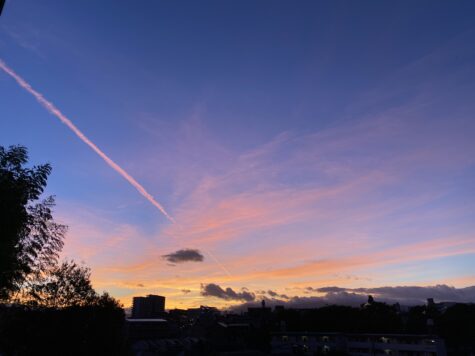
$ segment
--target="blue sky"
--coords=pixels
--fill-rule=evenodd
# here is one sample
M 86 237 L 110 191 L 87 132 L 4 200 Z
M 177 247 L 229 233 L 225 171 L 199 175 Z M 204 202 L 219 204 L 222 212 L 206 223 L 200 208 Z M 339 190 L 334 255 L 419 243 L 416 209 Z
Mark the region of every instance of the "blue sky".
M 474 284 L 475 222 L 474 158 L 475 30 L 473 1 L 331 1 L 238 1 L 58 1 L 8 0 L 0 22 L 0 58 L 72 120 L 99 147 L 145 187 L 177 221 L 174 225 L 8 76 L 0 73 L 1 110 L 0 144 L 23 144 L 29 148 L 32 163 L 51 162 L 54 168 L 47 191 L 57 196 L 57 218 L 71 226 L 64 253 L 92 266 L 95 285 L 128 302 L 131 296 L 150 292 L 168 295 L 171 305 L 186 306 L 217 302 L 200 294 L 201 283 L 217 283 L 225 287 L 284 290 L 287 286 L 324 286 L 329 283 L 348 287 L 444 283 L 462 286 Z M 161 256 L 183 247 L 203 249 L 205 261 L 169 266 Z

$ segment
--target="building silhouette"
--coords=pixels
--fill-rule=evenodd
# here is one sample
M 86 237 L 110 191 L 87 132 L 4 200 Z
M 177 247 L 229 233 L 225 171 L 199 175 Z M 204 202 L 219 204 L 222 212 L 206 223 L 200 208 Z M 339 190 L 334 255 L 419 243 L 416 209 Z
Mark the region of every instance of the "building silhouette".
M 430 335 L 406 334 L 378 334 L 358 333 L 320 332 L 273 332 L 271 335 L 271 354 L 289 355 L 293 354 L 308 355 L 312 354 L 317 355 L 334 353 L 355 356 L 392 355 L 405 356 L 409 355 L 434 356 L 447 356 L 444 340 Z
M 157 295 L 148 295 L 145 297 L 134 297 L 133 299 L 132 318 L 136 318 L 147 319 L 157 318 L 163 316 L 165 309 L 165 297 Z

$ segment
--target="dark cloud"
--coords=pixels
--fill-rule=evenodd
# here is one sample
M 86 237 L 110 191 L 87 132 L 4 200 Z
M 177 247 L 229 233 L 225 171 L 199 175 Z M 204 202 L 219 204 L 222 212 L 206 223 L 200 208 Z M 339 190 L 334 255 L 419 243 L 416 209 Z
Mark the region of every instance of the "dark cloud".
M 285 305 L 289 307 L 298 308 L 311 308 L 320 307 L 328 305 L 336 305 L 359 306 L 367 301 L 367 296 L 354 293 L 343 292 L 329 292 L 324 296 L 320 297 L 314 296 L 306 297 L 308 296 L 297 296 L 290 299 Z
M 333 286 L 329 286 L 331 287 L 314 288 L 309 287 L 307 290 L 313 291 L 321 293 L 335 293 L 340 292 L 347 291 L 347 289 Z
M 145 287 L 144 284 L 140 283 L 136 285 L 138 286 L 136 287 L 141 287 L 141 288 Z
M 195 249 L 182 249 L 177 251 L 170 254 L 164 255 L 161 257 L 172 263 L 196 262 L 202 262 L 204 259 L 204 257 L 199 250 Z
M 201 287 L 202 289 L 201 294 L 204 296 L 210 296 L 219 298 L 227 300 L 236 300 L 249 302 L 255 300 L 255 294 L 244 290 L 240 291 L 242 292 L 237 292 L 230 288 L 223 289 L 219 285 L 212 283 L 208 284 L 202 284 Z
M 340 292 L 335 293 L 329 293 L 325 296 L 320 297 L 316 296 L 298 296 L 283 298 L 264 298 L 266 301 L 266 306 L 273 307 L 277 305 L 282 305 L 288 308 L 317 308 L 332 305 L 344 305 L 357 307 L 366 302 L 367 300 L 367 296 L 354 293 Z M 256 303 L 247 302 L 239 305 L 233 306 L 231 309 L 238 311 L 242 311 L 251 306 L 257 306 Z
M 304 290 L 322 293 L 326 293 L 325 298 L 329 299 L 333 299 L 338 296 L 343 295 L 372 295 L 381 301 L 388 302 L 398 302 L 402 304 L 411 305 L 423 303 L 429 298 L 433 298 L 437 301 L 460 302 L 475 302 L 475 286 L 463 288 L 457 288 L 445 285 L 436 285 L 423 287 L 419 286 L 401 286 L 387 287 L 365 288 L 356 288 L 326 287 L 316 288 L 308 287 Z
M 270 296 L 275 298 L 290 299 L 287 295 L 283 294 L 278 294 L 277 292 L 270 290 L 268 290 L 267 293 Z

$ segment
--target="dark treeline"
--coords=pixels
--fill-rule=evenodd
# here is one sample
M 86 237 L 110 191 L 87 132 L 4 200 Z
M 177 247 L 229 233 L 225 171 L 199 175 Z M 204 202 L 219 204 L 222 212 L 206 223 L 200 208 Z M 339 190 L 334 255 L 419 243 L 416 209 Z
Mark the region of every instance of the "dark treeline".
M 117 355 L 126 354 L 128 349 L 125 343 L 125 315 L 121 305 L 113 298 L 106 293 L 100 294 L 93 289 L 91 281 L 91 271 L 88 267 L 71 260 L 60 261 L 60 253 L 64 244 L 67 227 L 55 222 L 53 214 L 55 203 L 53 196 L 43 196 L 51 169 L 49 164 L 28 166 L 28 150 L 20 145 L 7 148 L 0 146 L 0 355 Z

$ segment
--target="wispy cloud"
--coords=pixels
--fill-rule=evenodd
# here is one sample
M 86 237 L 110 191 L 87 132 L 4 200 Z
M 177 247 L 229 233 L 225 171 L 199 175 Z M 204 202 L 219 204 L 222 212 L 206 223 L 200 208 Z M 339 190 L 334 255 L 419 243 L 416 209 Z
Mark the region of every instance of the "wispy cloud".
M 400 219 L 399 213 L 413 209 L 438 199 L 446 193 L 447 186 L 443 182 L 430 186 L 424 185 L 422 176 L 432 177 L 441 169 L 464 167 L 472 161 L 465 148 L 467 144 L 466 138 L 461 137 L 457 145 L 432 146 L 426 137 L 414 134 L 414 125 L 400 118 L 378 118 L 357 123 L 311 135 L 278 137 L 272 142 L 251 152 L 240 155 L 234 160 L 225 174 L 204 176 L 194 191 L 177 211 L 183 227 L 182 231 L 172 226 L 166 230 L 164 234 L 177 235 L 190 240 L 210 244 L 228 239 L 241 238 L 248 233 L 300 222 L 307 222 L 312 218 L 327 225 L 339 217 L 354 225 L 395 214 Z M 431 140 L 437 141 L 436 137 L 447 141 L 443 129 L 431 135 Z M 441 161 L 437 158 L 451 151 L 454 159 Z M 393 194 L 385 193 L 392 190 Z
M 177 290 L 196 288 L 196 279 L 205 284 L 227 284 L 235 293 L 239 293 L 239 285 L 255 286 L 291 297 L 291 293 L 279 291 L 284 286 L 303 286 L 315 280 L 315 287 L 336 284 L 355 285 L 381 284 L 389 279 L 384 274 L 383 268 L 400 268 L 404 265 L 419 266 L 424 263 L 453 256 L 466 256 L 475 253 L 475 239 L 457 222 L 467 209 L 456 205 L 442 206 L 437 203 L 451 194 L 453 177 L 470 165 L 473 160 L 467 149 L 468 138 L 450 130 L 453 122 L 438 122 L 420 136 L 419 111 L 407 116 L 406 110 L 394 111 L 310 134 L 283 133 L 267 143 L 246 152 L 233 155 L 228 151 L 225 160 L 217 159 L 208 171 L 204 165 L 194 179 L 195 185 L 175 209 L 180 226 L 170 225 L 157 232 L 156 242 L 172 237 L 182 242 L 213 250 L 233 273 L 229 275 L 217 275 L 215 266 L 206 262 L 192 265 L 193 271 L 186 276 L 164 270 L 158 282 L 153 267 L 157 265 L 156 256 L 145 256 L 141 262 L 109 266 L 116 273 L 125 274 L 130 278 L 139 271 L 146 274 L 152 287 Z M 211 150 L 198 153 L 212 161 L 213 153 L 225 151 L 213 146 Z M 439 160 L 440 155 L 448 155 L 454 159 Z M 203 134 L 210 146 L 211 137 Z M 226 303 L 234 300 L 219 298 Z M 186 164 L 181 175 L 186 176 Z M 434 146 L 432 140 L 443 144 Z M 452 283 L 448 276 L 444 281 Z

